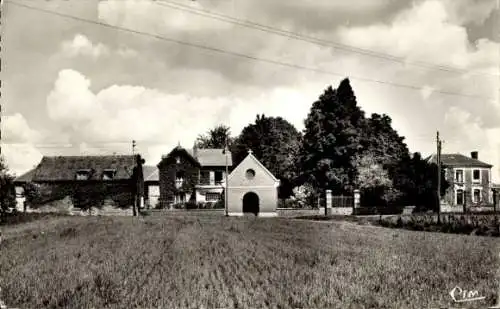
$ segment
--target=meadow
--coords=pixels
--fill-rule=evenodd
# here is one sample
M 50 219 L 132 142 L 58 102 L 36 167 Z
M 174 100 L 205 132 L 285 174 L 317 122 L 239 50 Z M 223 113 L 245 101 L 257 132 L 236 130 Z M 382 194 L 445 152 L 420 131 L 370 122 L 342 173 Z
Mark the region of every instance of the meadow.
M 178 213 L 174 215 L 160 215 L 141 217 L 42 217 L 37 221 L 1 226 L 4 240 L 0 247 L 0 299 L 10 306 L 22 308 L 385 308 L 427 308 L 456 307 L 448 293 L 456 286 L 469 290 L 476 290 L 487 299 L 469 304 L 470 308 L 484 308 L 496 301 L 500 245 L 497 238 L 410 231 L 360 225 L 346 221 L 319 222 L 285 219 L 226 218 L 221 216 Z

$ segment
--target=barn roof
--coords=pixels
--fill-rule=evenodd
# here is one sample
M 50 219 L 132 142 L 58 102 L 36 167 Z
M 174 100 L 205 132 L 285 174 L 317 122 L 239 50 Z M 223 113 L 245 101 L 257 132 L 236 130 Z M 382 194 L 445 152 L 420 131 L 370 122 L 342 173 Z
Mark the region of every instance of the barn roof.
M 35 168 L 31 170 L 14 179 L 14 182 L 17 183 L 24 183 L 31 182 L 35 173 L 36 168 L 35 170 Z
M 143 169 L 144 181 L 159 181 L 159 171 L 157 166 L 143 166 Z
M 112 155 L 108 156 L 44 156 L 34 172 L 33 181 L 57 181 L 74 180 L 78 171 L 85 170 L 90 171 L 90 180 L 101 180 L 104 170 L 115 170 L 114 180 L 126 180 L 132 177 L 133 170 L 136 165 L 136 156 L 132 155 Z
M 476 167 L 491 168 L 492 165 L 464 155 L 456 153 L 457 154 L 441 154 L 441 161 L 443 165 L 451 167 Z M 425 159 L 428 163 L 437 163 L 436 155 L 434 154 Z

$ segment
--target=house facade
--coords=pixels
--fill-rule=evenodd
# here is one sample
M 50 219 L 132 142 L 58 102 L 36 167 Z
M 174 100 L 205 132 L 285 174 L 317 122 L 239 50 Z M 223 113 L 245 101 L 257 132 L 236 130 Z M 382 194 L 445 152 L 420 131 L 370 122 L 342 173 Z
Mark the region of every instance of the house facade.
M 108 156 L 44 156 L 39 164 L 31 171 L 15 179 L 16 192 L 20 203 L 25 203 L 24 188 L 27 183 L 35 184 L 39 193 L 38 203 L 42 205 L 77 196 L 83 200 L 92 194 L 98 195 L 103 198 L 103 205 L 92 205 L 96 206 L 114 206 L 125 208 L 133 206 L 142 207 L 144 202 L 144 189 L 143 160 L 140 155 L 112 155 Z
M 441 154 L 442 165 L 445 170 L 445 177 L 450 185 L 442 199 L 442 204 L 448 205 L 452 207 L 458 207 L 463 208 L 464 204 L 469 208 L 491 206 L 493 202 L 493 185 L 491 179 L 491 173 L 492 165 L 479 160 L 478 152 L 474 151 L 469 157 L 461 154 Z M 436 164 L 436 158 L 434 154 L 429 161 Z
M 159 170 L 157 166 L 143 166 L 144 180 L 144 184 L 145 188 L 144 193 L 145 200 L 144 203 L 146 208 L 151 209 L 157 207 L 159 204 L 160 195 L 159 184 Z
M 251 149 L 245 158 L 230 174 L 228 178 L 228 215 L 233 216 L 242 216 L 246 214 L 251 214 L 262 217 L 272 217 L 277 216 L 278 198 L 278 189 L 280 182 L 252 153 Z
M 195 147 L 192 149 L 185 149 L 179 145 L 172 150 L 168 155 L 165 155 L 157 166 L 159 171 L 159 194 L 160 204 L 162 208 L 169 208 L 173 205 L 189 202 L 194 203 L 215 203 L 221 200 L 224 189 L 223 182 L 226 176 L 226 165 L 229 171 L 232 165 L 231 153 L 222 149 L 199 149 Z

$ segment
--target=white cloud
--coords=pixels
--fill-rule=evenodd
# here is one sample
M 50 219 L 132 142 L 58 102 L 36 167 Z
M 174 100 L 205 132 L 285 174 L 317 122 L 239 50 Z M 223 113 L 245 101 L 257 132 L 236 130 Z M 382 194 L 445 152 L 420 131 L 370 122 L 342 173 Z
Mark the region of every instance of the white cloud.
M 2 123 L 2 138 L 3 142 L 10 143 L 18 143 L 35 142 L 40 139 L 40 134 L 35 130 L 30 127 L 27 121 L 21 113 L 16 113 L 12 115 L 4 116 Z
M 2 141 L 5 145 L 2 145 L 2 154 L 5 158 L 8 167 L 10 171 L 18 175 L 25 172 L 29 169 L 41 159 L 41 153 L 32 145 L 40 140 L 41 134 L 31 128 L 25 118 L 21 114 L 17 113 L 13 115 L 5 116 L 2 122 Z
M 42 157 L 41 152 L 37 148 L 30 144 L 14 144 L 4 145 L 2 148 L 2 154 L 5 158 L 9 170 L 17 176 L 19 176 L 24 173 L 31 169 L 38 164 Z
M 48 113 L 51 118 L 55 120 L 65 122 L 63 123 L 74 127 L 79 126 L 83 122 L 92 120 L 92 118 L 97 117 L 103 112 L 95 96 L 90 90 L 90 80 L 86 79 L 83 75 L 76 71 L 67 69 L 60 71 L 53 90 L 50 93 L 47 98 L 47 103 Z
M 68 57 L 76 57 L 81 55 L 85 56 L 89 56 L 95 58 L 106 55 L 110 53 L 109 49 L 103 43 L 94 44 L 85 36 L 81 34 L 76 34 L 72 41 L 66 41 L 62 43 L 62 53 Z

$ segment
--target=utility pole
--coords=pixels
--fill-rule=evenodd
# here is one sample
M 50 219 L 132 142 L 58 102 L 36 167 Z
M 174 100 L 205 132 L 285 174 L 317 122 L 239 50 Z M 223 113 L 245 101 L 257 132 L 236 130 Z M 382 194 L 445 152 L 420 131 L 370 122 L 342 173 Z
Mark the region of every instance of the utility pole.
M 438 217 L 438 224 L 442 223 L 441 222 L 441 217 L 440 219 L 441 211 L 441 142 L 439 134 L 439 131 L 437 131 L 436 139 L 437 143 L 437 153 L 436 157 L 437 161 L 437 203 Z
M 132 140 L 132 154 L 134 155 L 135 154 L 136 142 L 135 140 Z
M 228 154 L 229 150 L 228 143 L 228 139 L 226 136 L 225 149 L 224 147 L 225 161 L 225 189 L 224 191 L 225 195 L 224 199 L 225 205 L 224 204 L 225 210 L 225 214 L 226 218 L 228 215 L 228 170 L 229 172 L 228 163 Z

